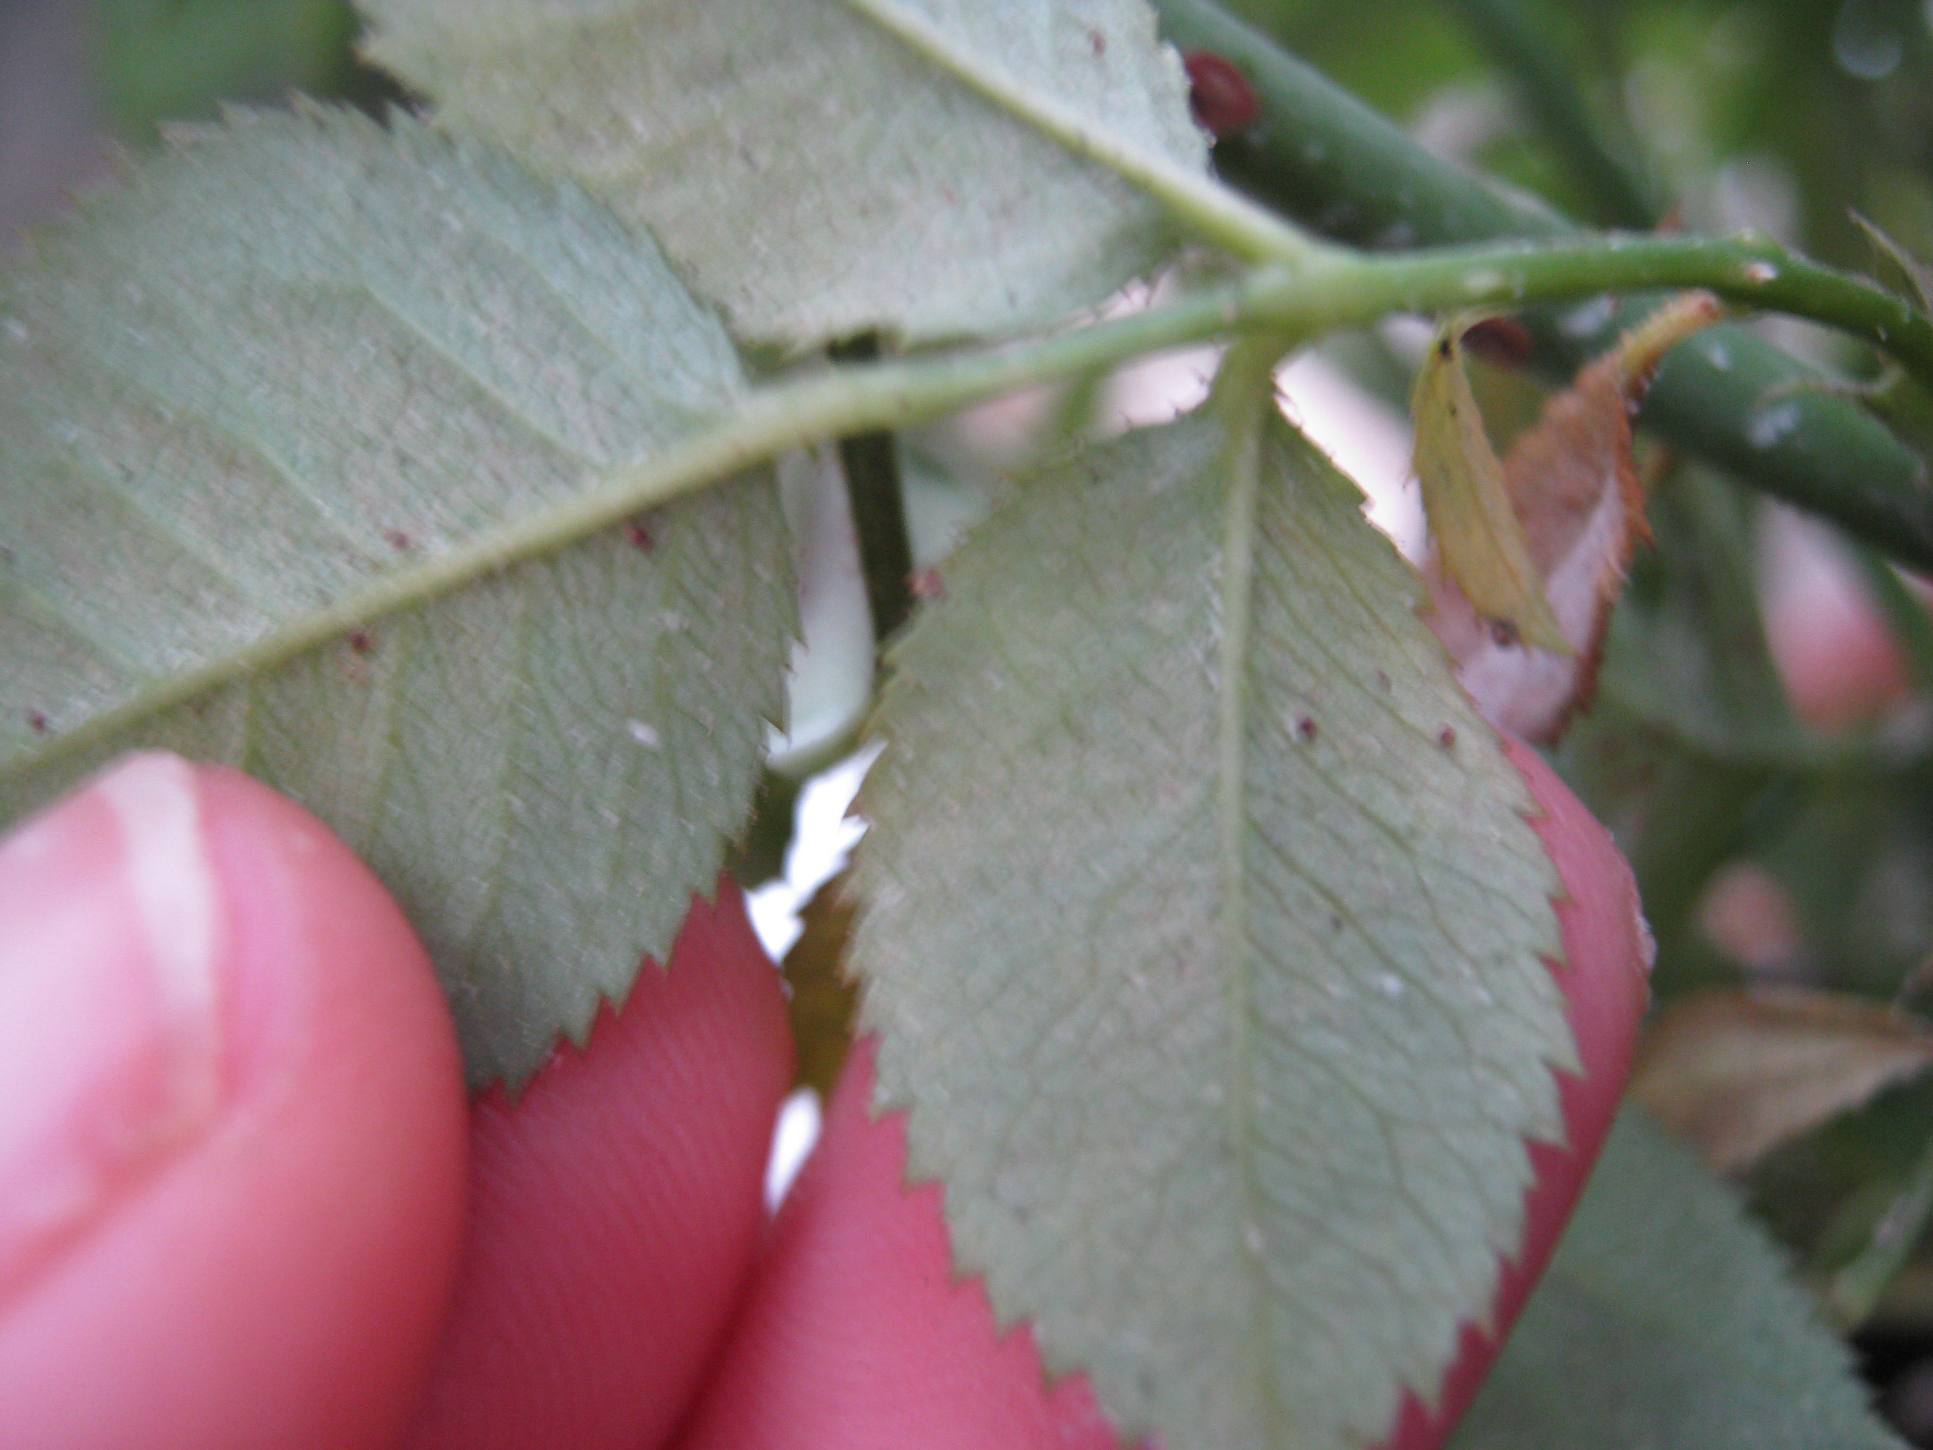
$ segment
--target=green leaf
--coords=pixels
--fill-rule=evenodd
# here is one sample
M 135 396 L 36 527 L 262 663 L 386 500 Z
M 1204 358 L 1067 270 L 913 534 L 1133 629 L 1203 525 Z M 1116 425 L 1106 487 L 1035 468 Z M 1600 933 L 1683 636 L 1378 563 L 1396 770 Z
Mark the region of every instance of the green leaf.
M 1813 1303 L 1787 1280 L 1780 1254 L 1725 1189 L 1641 1113 L 1623 1114 L 1557 1254 L 1472 1408 L 1452 1439 L 1453 1450 L 1631 1450 L 1635 1447 L 1696 1447 L 1707 1450 L 1902 1450 L 1902 1443 L 1873 1418 L 1844 1346 L 1821 1325 Z
M 760 341 L 805 345 L 876 330 L 912 339 L 990 332 L 1094 302 L 1164 258 L 1172 239 L 1159 208 L 1132 185 L 1015 114 L 1015 99 L 1162 166 L 1197 175 L 1205 168 L 1205 143 L 1188 115 L 1185 80 L 1143 0 L 750 0 L 578 0 L 361 0 L 373 23 L 369 55 L 435 100 L 444 123 L 492 137 L 544 168 L 577 177 L 629 219 L 649 225 L 696 288 L 721 303 L 736 333 Z
M 1425 355 L 1410 402 L 1415 425 L 1414 465 L 1438 556 L 1447 574 L 1485 623 L 1504 626 L 1528 645 L 1567 656 L 1575 653 L 1546 596 L 1542 575 L 1530 556 L 1528 543 L 1505 486 L 1503 468 L 1493 449 L 1463 365 L 1459 322 L 1442 327 Z
M 0 652 L 0 819 L 33 808 L 112 754 L 143 743 L 237 764 L 311 805 L 383 874 L 425 937 L 455 1009 L 473 1082 L 524 1078 L 564 1032 L 581 1036 L 602 996 L 622 997 L 644 952 L 663 959 L 695 891 L 711 889 L 727 837 L 743 825 L 793 626 L 785 529 L 764 470 L 568 548 L 558 511 L 672 446 L 740 397 L 739 367 L 722 328 L 680 289 L 657 253 L 581 194 L 400 120 L 393 133 L 349 114 L 251 115 L 190 139 L 43 242 L 36 262 L 0 277 Z
M 355 77 L 351 43 L 357 23 L 349 0 L 97 0 L 96 68 L 103 102 L 123 134 L 146 134 L 155 123 L 214 115 L 219 100 L 249 97 L 271 100 L 297 89 L 309 93 L 339 91 Z
M 1434 1389 L 1462 1320 L 1490 1303 L 1501 1251 L 1519 1241 L 1528 1138 L 1560 1134 L 1551 1065 L 1574 1060 L 1557 988 L 1540 958 L 1557 954 L 1552 869 L 1524 818 L 1528 797 L 1417 616 L 1418 581 L 1360 516 L 1361 495 L 1274 413 L 1264 369 L 1248 388 L 1225 385 L 1209 411 L 1096 448 L 1031 480 L 946 567 L 946 599 L 929 604 L 903 642 L 878 718 L 889 744 L 862 797 L 873 824 L 857 870 L 864 1023 L 881 1031 L 881 1104 L 909 1107 L 912 1174 L 942 1179 L 961 1268 L 984 1273 L 1001 1318 L 1032 1317 L 1050 1371 L 1086 1368 L 1127 1441 L 1149 1431 L 1190 1450 L 1335 1450 L 1372 1441 L 1392 1423 L 1402 1386 Z

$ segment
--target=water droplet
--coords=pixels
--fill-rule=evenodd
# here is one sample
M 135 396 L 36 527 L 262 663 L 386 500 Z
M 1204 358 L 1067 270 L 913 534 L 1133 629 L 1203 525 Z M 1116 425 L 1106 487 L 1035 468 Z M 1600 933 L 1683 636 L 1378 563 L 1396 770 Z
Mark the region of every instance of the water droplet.
M 632 719 L 627 722 L 626 729 L 631 738 L 646 749 L 655 750 L 661 745 L 661 737 L 657 730 L 644 721 Z
M 1765 285 L 1776 279 L 1779 274 L 1777 268 L 1769 262 L 1755 260 L 1747 263 L 1742 270 L 1745 280 L 1756 285 Z
M 1860 80 L 1877 81 L 1889 76 L 1898 68 L 1904 55 L 1905 38 L 1894 25 L 1888 8 L 1875 0 L 1845 0 L 1835 20 L 1832 32 L 1832 48 L 1835 61 L 1844 72 Z
M 1376 978 L 1375 985 L 1382 995 L 1393 1000 L 1401 998 L 1406 990 L 1406 985 L 1401 978 L 1393 973 L 1382 973 Z
M 1602 296 L 1564 312 L 1559 324 L 1560 329 L 1566 336 L 1582 338 L 1595 335 L 1611 322 L 1615 312 L 1615 302 L 1608 296 Z
M 1706 357 L 1713 369 L 1720 372 L 1729 372 L 1732 366 L 1732 356 L 1728 346 L 1721 342 L 1710 344 L 1706 351 Z
M 1753 448 L 1767 449 L 1777 445 L 1799 426 L 1800 414 L 1797 404 L 1789 401 L 1754 413 L 1747 426 L 1747 439 Z

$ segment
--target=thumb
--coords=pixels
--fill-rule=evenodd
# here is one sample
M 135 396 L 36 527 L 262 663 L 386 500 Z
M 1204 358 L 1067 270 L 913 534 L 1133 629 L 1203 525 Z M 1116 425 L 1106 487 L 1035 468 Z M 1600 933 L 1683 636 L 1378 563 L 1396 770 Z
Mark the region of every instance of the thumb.
M 453 1274 L 462 1208 L 464 1105 L 453 1034 L 421 948 L 389 897 L 343 845 L 304 811 L 243 776 L 154 753 L 132 757 L 0 843 L 0 1445 L 373 1447 L 393 1438 L 423 1374 Z

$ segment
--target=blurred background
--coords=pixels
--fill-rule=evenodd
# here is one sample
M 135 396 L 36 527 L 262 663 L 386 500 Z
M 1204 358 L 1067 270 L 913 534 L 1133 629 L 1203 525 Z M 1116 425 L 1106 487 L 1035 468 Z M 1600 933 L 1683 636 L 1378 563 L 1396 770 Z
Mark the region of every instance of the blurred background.
M 1662 449 L 1646 446 L 1656 546 L 1641 554 L 1612 632 L 1596 706 L 1555 752 L 1560 766 L 1633 858 L 1661 950 L 1655 984 L 1662 1004 L 1702 989 L 1794 984 L 1892 1005 L 1912 1032 L 1933 1009 L 1933 646 L 1914 582 L 1820 524 Z M 1518 0 L 1230 0 L 1228 6 L 1402 125 L 1427 148 L 1503 179 L 1592 225 L 1722 231 L 1754 225 L 1821 259 L 1901 285 L 1902 277 L 1858 216 L 1922 259 L 1933 256 L 1933 0 L 1601 0 L 1589 6 Z M 0 0 L 0 265 L 28 228 L 111 174 L 116 154 L 153 147 L 163 121 L 210 118 L 225 101 L 278 102 L 296 90 L 373 108 L 403 99 L 353 58 L 354 16 L 340 0 Z M 1741 1186 L 1863 1355 L 1887 1411 L 1911 1437 L 1933 1443 L 1933 1074 L 1922 1074 L 1775 1150 L 1741 1175 Z M 762 822 L 742 861 L 768 945 L 783 955 L 800 935 L 799 912 L 858 833 L 843 813 L 864 767 L 848 755 L 875 673 L 865 596 L 840 490 L 814 486 L 826 459 L 791 462 L 786 486 L 799 540 L 807 619 L 789 736 L 775 738 Z M 1396 323 L 1328 341 L 1284 369 L 1288 406 L 1375 499 L 1374 516 L 1412 551 L 1419 540 L 1405 406 L 1423 327 Z M 1067 417 L 1067 398 L 1014 398 L 902 441 L 899 459 L 917 565 L 942 586 L 945 554 L 1044 426 Z M 1138 366 L 1080 404 L 1094 428 L 1166 416 L 1197 397 L 1214 362 L 1212 352 Z M 1547 389 L 1517 371 L 1476 363 L 1478 393 L 1499 446 L 1534 418 Z M 1873 379 L 1871 359 L 1810 327 L 1761 322 L 1766 333 L 1852 387 Z M 787 1120 L 778 1180 L 812 1134 L 809 1095 Z M 837 932 L 808 933 L 799 953 L 836 956 Z

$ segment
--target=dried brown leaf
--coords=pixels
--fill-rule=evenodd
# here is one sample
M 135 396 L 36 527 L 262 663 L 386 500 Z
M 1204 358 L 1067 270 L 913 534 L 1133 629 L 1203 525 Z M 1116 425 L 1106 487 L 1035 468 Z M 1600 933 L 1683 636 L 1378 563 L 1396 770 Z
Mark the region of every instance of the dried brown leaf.
M 1636 544 L 1648 538 L 1642 486 L 1633 463 L 1631 418 L 1662 356 L 1672 345 L 1717 319 L 1720 306 L 1708 293 L 1689 293 L 1665 306 L 1579 373 L 1572 387 L 1551 399 L 1538 424 L 1518 439 L 1502 462 L 1504 489 L 1568 653 L 1546 648 L 1473 602 L 1443 553 L 1433 553 L 1425 568 L 1433 598 L 1432 625 L 1456 661 L 1460 680 L 1492 724 L 1533 741 L 1554 739 L 1573 715 L 1589 704 L 1610 616 Z
M 1733 1172 L 1745 1169 L 1770 1150 L 1933 1066 L 1933 1028 L 1918 1017 L 1872 1001 L 1795 989 L 1754 992 L 1714 991 L 1683 998 L 1666 1009 L 1644 1036 L 1632 1084 L 1633 1095 L 1678 1134 L 1696 1145 L 1715 1169 Z

